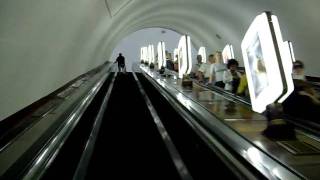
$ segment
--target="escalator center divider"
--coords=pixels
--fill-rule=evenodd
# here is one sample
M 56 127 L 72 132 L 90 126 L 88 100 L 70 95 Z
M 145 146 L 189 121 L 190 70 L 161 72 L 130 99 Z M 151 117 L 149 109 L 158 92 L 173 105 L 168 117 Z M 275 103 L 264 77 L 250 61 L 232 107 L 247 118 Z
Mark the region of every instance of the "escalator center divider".
M 182 159 L 173 142 L 172 141 L 170 136 L 164 126 L 156 110 L 152 104 L 150 98 L 146 93 L 137 77 L 134 72 L 134 77 L 139 87 L 139 89 L 144 99 L 153 118 L 154 123 L 157 127 L 159 134 L 163 135 L 162 136 L 162 139 L 166 146 L 169 152 L 178 172 L 179 173 L 182 180 L 193 180 L 193 178 L 189 172 L 189 171 Z
M 150 113 L 136 82 L 133 77 L 132 73 L 118 73 L 108 103 L 97 139 L 91 160 L 89 164 L 88 171 L 86 179 L 129 179 L 155 179 L 180 179 L 180 178 L 170 157 L 170 155 L 164 144 Z
M 190 172 L 194 179 L 208 179 L 208 177 L 222 177 L 230 179 L 237 179 L 225 164 L 212 152 L 210 148 L 197 134 L 187 123 L 184 119 L 171 105 L 149 81 L 141 74 L 136 74 L 146 92 L 149 97 L 160 97 L 156 99 L 151 98 L 152 103 L 157 110 L 159 115 L 161 119 L 177 148 Z
M 99 109 L 102 103 L 104 97 L 108 89 L 112 79 L 114 77 L 114 73 L 110 73 L 106 80 L 97 94 L 92 101 L 83 115 L 81 119 L 70 135 L 66 142 L 61 149 L 59 153 L 51 165 L 42 177 L 42 179 L 72 179 L 73 176 L 78 164 L 84 149 L 85 149 L 86 143 L 90 135 L 91 130 L 93 126 L 96 114 L 98 114 Z

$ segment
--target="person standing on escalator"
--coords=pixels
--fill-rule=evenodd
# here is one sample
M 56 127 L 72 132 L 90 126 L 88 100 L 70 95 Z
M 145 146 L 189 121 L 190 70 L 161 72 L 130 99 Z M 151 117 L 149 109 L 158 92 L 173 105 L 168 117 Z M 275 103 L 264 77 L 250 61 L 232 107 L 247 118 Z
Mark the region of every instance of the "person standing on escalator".
M 126 70 L 125 69 L 125 57 L 121 55 L 123 54 L 121 53 L 119 53 L 119 55 L 116 60 L 115 63 L 118 63 L 118 72 L 123 72 L 123 74 Z
M 233 59 L 230 59 L 229 61 L 228 59 L 227 68 L 229 70 L 225 71 L 224 70 L 223 79 L 224 84 L 225 82 L 225 87 L 224 87 L 226 91 L 229 91 L 233 93 L 237 93 L 236 92 L 240 83 L 240 79 L 241 75 L 237 70 L 239 65 L 237 60 Z

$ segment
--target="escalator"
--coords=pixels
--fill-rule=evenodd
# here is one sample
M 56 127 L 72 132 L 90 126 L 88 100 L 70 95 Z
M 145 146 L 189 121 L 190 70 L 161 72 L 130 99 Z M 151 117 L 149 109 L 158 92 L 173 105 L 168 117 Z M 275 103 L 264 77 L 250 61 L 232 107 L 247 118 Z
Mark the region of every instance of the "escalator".
M 81 179 L 126 179 L 130 176 L 130 179 L 203 179 L 219 177 L 230 179 L 235 179 L 239 178 L 217 155 L 194 131 L 186 122 L 182 116 L 176 111 L 147 79 L 141 74 L 136 74 L 132 73 L 122 74 L 118 73 L 111 88 L 111 94 L 108 100 L 103 116 L 99 132 L 97 136 L 90 160 L 88 160 L 84 175 Z M 88 124 L 89 121 L 82 120 L 76 129 L 72 134 L 55 160 L 42 177 L 42 179 L 71 179 L 75 177 L 77 166 L 81 166 L 80 156 L 79 152 L 84 150 L 87 144 L 86 140 L 89 136 L 89 130 L 92 129 L 92 122 Z M 154 115 L 150 110 L 150 105 L 154 108 L 159 119 L 163 123 L 166 133 L 160 133 L 159 127 Z M 98 94 L 99 100 L 105 95 L 111 80 L 109 79 Z M 164 141 L 170 137 L 179 156 L 172 156 L 172 148 Z M 101 100 L 99 101 L 93 101 L 89 108 L 95 109 L 101 105 Z M 90 110 L 86 116 L 88 120 L 89 118 L 97 115 L 97 110 Z M 152 102 L 150 103 L 146 102 L 146 96 Z M 179 164 L 176 157 L 181 158 Z M 185 170 L 180 168 L 185 165 Z M 145 94 L 141 93 L 145 90 Z
M 132 73 L 128 74 L 119 74 L 116 78 L 107 107 L 93 154 L 88 170 L 87 179 L 99 179 L 103 176 L 103 179 L 125 179 L 129 177 L 132 179 L 179 179 L 179 176 L 175 169 L 174 165 L 157 129 L 154 123 L 151 115 L 134 79 Z
M 159 97 L 157 98 L 151 98 L 152 103 L 157 110 L 164 125 L 171 136 L 173 140 L 176 144 L 177 148 L 190 172 L 195 179 L 213 179 L 218 177 L 225 179 L 238 179 L 232 171 L 222 161 L 197 134 L 186 122 L 186 121 L 170 104 L 160 93 L 141 73 L 137 75 L 143 85 L 144 89 L 149 97 Z

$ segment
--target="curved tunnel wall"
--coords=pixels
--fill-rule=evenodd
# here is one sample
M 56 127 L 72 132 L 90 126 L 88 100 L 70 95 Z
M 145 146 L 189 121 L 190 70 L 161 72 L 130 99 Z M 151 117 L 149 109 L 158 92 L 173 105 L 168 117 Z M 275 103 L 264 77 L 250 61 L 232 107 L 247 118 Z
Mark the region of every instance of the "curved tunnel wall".
M 35 101 L 57 89 L 70 80 L 102 63 L 111 56 L 112 51 L 123 37 L 138 30 L 149 27 L 162 27 L 176 30 L 181 33 L 188 33 L 196 46 L 204 45 L 210 50 L 221 50 L 226 43 L 232 43 L 235 48 L 236 57 L 241 59 L 240 44 L 243 36 L 254 17 L 265 10 L 272 10 L 279 18 L 281 25 L 284 39 L 293 41 L 296 57 L 305 61 L 307 75 L 320 76 L 319 70 L 320 65 L 317 61 L 320 37 L 318 33 L 320 29 L 319 13 L 320 1 L 314 0 L 305 1 L 297 0 L 230 0 L 226 1 L 216 0 L 159 0 L 155 1 L 139 0 L 70 0 L 66 1 L 60 0 L 1 0 L 0 5 L 0 81 L 1 85 L 0 92 L 0 120 L 12 114 Z M 220 35 L 222 39 L 216 38 L 216 34 Z
M 67 1 L 37 0 L 5 0 L 0 2 L 0 87 L 0 120 L 12 114 L 28 105 L 49 94 L 77 76 L 84 73 L 107 60 L 105 49 L 100 49 L 104 35 L 107 36 L 107 30 L 109 19 L 106 10 L 104 2 L 100 0 L 71 0 Z

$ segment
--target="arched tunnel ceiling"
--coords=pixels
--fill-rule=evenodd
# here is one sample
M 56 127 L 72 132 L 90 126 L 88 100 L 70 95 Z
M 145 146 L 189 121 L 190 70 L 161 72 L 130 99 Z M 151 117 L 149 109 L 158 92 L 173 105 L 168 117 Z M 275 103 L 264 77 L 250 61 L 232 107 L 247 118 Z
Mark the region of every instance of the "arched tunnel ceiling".
M 320 1 L 316 0 L 187 0 L 70 0 L 66 1 L 58 0 L 1 0 L 0 5 L 0 80 L 1 84 L 0 93 L 0 120 L 5 118 L 57 89 L 76 77 L 101 64 L 109 58 L 117 44 L 126 36 L 138 30 L 149 27 L 162 27 L 174 30 L 182 34 L 186 33 L 190 35 L 196 48 L 201 45 L 206 46 L 209 51 L 221 50 L 226 43 L 232 43 L 236 51 L 236 57 L 241 59 L 240 44 L 243 36 L 255 16 L 266 10 L 271 10 L 279 17 L 284 39 L 293 41 L 296 57 L 305 61 L 307 75 L 320 76 L 319 68 L 320 64 L 317 59 L 319 49 L 320 15 Z M 221 39 L 216 38 L 216 34 L 221 35 Z
M 311 1 L 287 0 L 230 0 L 226 1 L 216 0 L 175 0 L 159 0 L 155 1 L 137 0 L 131 0 L 112 20 L 112 30 L 115 34 L 107 40 L 109 46 L 113 47 L 125 36 L 140 29 L 151 27 L 162 27 L 172 29 L 182 34 L 186 33 L 192 36 L 194 44 L 198 47 L 202 45 L 206 46 L 210 50 L 221 50 L 226 43 L 232 43 L 235 48 L 237 58 L 242 59 L 240 44 L 243 37 L 246 31 L 254 17 L 264 11 L 271 11 L 279 17 L 281 27 L 284 39 L 293 41 L 297 58 L 306 62 L 307 69 L 307 73 L 319 76 L 320 74 L 318 71 L 320 64 L 315 67 L 312 60 L 317 56 L 319 37 L 317 33 L 320 29 L 320 24 L 318 20 L 319 15 L 320 3 L 315 0 Z M 216 36 L 217 34 L 222 37 L 220 40 Z M 113 50 L 109 49 L 108 54 Z

